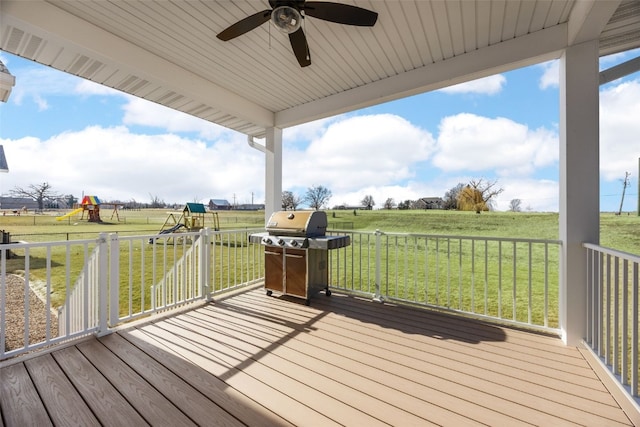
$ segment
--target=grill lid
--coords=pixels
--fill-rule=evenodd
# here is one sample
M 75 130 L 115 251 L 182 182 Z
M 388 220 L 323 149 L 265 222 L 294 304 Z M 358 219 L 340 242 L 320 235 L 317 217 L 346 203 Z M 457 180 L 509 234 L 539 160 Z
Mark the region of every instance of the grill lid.
M 265 228 L 270 235 L 294 236 L 303 237 L 316 237 L 325 235 L 328 223 L 325 211 L 277 211 L 272 214 Z

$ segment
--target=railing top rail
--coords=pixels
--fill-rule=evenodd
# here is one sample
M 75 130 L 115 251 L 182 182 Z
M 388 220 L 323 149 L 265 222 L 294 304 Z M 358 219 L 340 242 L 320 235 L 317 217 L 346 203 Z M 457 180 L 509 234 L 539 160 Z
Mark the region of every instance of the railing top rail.
M 156 232 L 140 235 L 131 235 L 123 236 L 118 234 L 118 240 L 133 240 L 153 238 L 164 238 L 183 237 L 188 236 L 188 237 L 201 235 L 202 231 L 207 230 L 212 234 L 231 234 L 251 232 L 257 232 L 264 231 L 264 228 L 247 228 L 223 230 L 214 230 L 210 228 L 206 228 L 199 231 L 189 231 L 170 233 L 162 233 Z
M 81 245 L 86 244 L 97 243 L 100 241 L 100 237 L 89 239 L 76 240 L 62 241 L 40 242 L 27 242 L 19 241 L 6 244 L 0 244 L 0 250 L 6 249 L 9 250 L 13 250 L 22 248 L 39 247 L 50 247 L 63 245 L 67 246 L 76 245 Z
M 617 257 L 622 258 L 635 263 L 640 263 L 640 256 L 626 252 L 614 249 L 601 246 L 596 244 L 588 243 L 583 243 L 583 247 L 587 249 L 595 250 L 599 252 Z
M 517 238 L 481 236 L 465 236 L 453 235 L 433 234 L 413 233 L 387 232 L 378 230 L 372 231 L 337 230 L 332 229 L 328 232 L 336 233 L 367 234 L 377 234 L 390 236 L 407 237 L 434 238 L 443 239 L 466 240 L 495 241 L 502 241 L 520 243 L 529 243 L 527 242 L 537 243 L 556 244 L 561 245 L 563 241 L 556 239 Z

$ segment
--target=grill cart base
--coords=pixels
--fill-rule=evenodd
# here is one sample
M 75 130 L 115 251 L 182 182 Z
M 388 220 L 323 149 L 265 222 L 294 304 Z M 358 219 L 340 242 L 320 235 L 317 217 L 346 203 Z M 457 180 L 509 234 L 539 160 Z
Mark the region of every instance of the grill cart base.
M 323 290 L 327 296 L 331 295 L 328 285 L 328 251 L 316 249 L 292 249 L 273 247 L 265 247 L 265 287 L 267 295 L 271 295 L 274 291 L 282 294 L 306 299 L 305 304 L 309 305 L 311 296 Z

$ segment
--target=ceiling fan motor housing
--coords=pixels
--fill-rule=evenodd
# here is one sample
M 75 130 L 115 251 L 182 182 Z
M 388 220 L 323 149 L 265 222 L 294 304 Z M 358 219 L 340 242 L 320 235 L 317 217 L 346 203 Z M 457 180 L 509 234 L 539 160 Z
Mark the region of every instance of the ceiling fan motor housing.
M 276 27 L 281 31 L 287 34 L 293 33 L 300 28 L 302 19 L 301 13 L 295 8 L 287 5 L 274 8 L 271 14 L 271 20 Z

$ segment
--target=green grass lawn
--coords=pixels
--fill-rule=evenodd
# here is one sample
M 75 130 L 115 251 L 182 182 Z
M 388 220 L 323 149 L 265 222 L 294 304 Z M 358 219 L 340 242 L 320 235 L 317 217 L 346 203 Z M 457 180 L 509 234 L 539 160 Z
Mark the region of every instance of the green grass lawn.
M 482 213 L 432 210 L 387 210 L 357 211 L 355 216 L 352 211 L 327 211 L 330 229 L 362 230 L 412 233 L 463 236 L 481 236 L 550 239 L 558 239 L 558 213 L 534 213 L 486 212 Z M 93 223 L 75 218 L 68 218 L 62 221 L 54 220 L 57 213 L 38 215 L 6 216 L 0 217 L 0 229 L 10 232 L 17 240 L 36 241 L 92 238 L 100 232 L 114 232 L 126 234 L 146 234 L 158 232 L 167 218 L 169 211 L 165 209 L 148 209 L 137 211 L 119 211 L 120 222 L 110 211 L 102 213 L 103 223 Z M 640 255 L 640 217 L 633 215 L 618 216 L 604 212 L 601 216 L 600 245 Z M 264 223 L 264 212 L 229 211 L 218 213 L 220 229 L 224 230 L 262 227 Z M 213 223 L 209 216 L 205 226 L 213 228 Z

